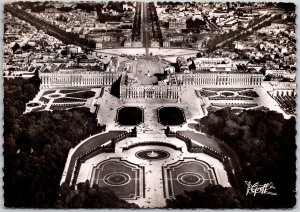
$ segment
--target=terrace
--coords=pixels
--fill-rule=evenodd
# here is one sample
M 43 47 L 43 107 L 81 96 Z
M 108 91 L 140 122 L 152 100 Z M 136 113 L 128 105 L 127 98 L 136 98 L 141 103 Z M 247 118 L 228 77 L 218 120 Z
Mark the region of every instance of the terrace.
M 144 137 L 126 137 L 116 143 L 115 150 L 104 151 L 104 149 L 111 146 L 110 142 L 101 141 L 103 151 L 98 151 L 97 155 L 92 153 L 91 157 L 82 150 L 81 146 L 91 142 L 88 140 L 79 146 L 81 153 L 85 158 L 78 167 L 74 162 L 64 169 L 65 177 L 69 172 L 68 177 L 62 179 L 70 180 L 73 168 L 76 166 L 76 176 L 73 174 L 73 183 L 83 182 L 87 179 L 91 179 L 92 183 L 95 183 L 103 187 L 109 187 L 121 198 L 137 204 L 144 207 L 163 207 L 165 204 L 165 199 L 174 197 L 175 195 L 182 194 L 187 190 L 201 190 L 210 185 L 216 185 L 229 186 L 228 178 L 221 161 L 219 160 L 219 156 L 224 157 L 209 147 L 204 147 L 198 152 L 193 150 L 198 146 L 195 144 L 192 152 L 187 151 L 187 147 L 184 141 L 171 137 L 161 137 L 162 141 L 149 141 Z M 208 144 L 211 145 L 216 141 L 208 138 Z M 97 136 L 89 138 L 94 141 L 97 140 Z M 73 154 L 78 156 L 77 149 Z M 207 151 L 211 152 L 209 154 L 203 153 Z M 199 142 L 203 141 L 201 136 Z M 201 160 L 197 159 L 201 155 Z M 99 145 L 97 142 L 93 145 Z

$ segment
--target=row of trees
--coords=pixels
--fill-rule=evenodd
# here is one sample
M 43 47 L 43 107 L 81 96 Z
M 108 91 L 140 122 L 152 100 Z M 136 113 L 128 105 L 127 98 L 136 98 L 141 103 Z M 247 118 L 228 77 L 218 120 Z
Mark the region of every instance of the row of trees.
M 148 3 L 147 5 L 149 9 L 150 20 L 152 25 L 152 38 L 156 41 L 158 41 L 162 46 L 162 33 L 161 31 L 158 17 L 155 5 L 151 2 L 152 3 Z
M 62 190 L 66 191 L 66 185 L 61 189 L 59 185 L 65 163 L 69 150 L 85 138 L 102 130 L 97 124 L 93 114 L 90 113 L 89 109 L 73 109 L 66 111 L 53 111 L 35 112 L 27 114 L 23 114 L 26 102 L 30 101 L 37 94 L 39 86 L 39 82 L 38 78 L 33 78 L 27 79 L 18 78 L 14 79 L 4 79 L 4 181 L 4 206 L 9 207 L 44 208 L 63 207 L 93 207 L 93 205 L 87 206 L 89 202 L 85 202 L 81 199 L 86 197 L 80 190 L 75 192 L 74 188 L 68 188 L 73 195 L 73 204 L 68 204 L 62 201 Z M 108 195 L 106 199 L 94 204 L 95 207 L 100 207 L 103 202 L 108 201 L 103 207 L 109 206 L 107 204 L 119 203 L 122 205 L 127 204 L 120 200 L 110 191 L 104 190 L 101 188 L 93 187 L 89 192 L 91 196 L 101 199 L 106 195 Z
M 251 20 L 246 28 L 240 28 L 240 30 L 232 31 L 232 30 L 224 34 L 215 36 L 215 38 L 208 41 L 207 46 L 208 49 L 207 52 L 211 52 L 221 47 L 217 45 L 223 44 L 221 45 L 223 46 L 231 45 L 232 41 L 244 39 L 250 35 L 255 31 L 261 28 L 268 26 L 275 20 L 279 18 L 280 18 L 280 14 L 270 18 L 270 15 L 265 15 L 261 17 Z M 269 18 L 268 22 L 265 20 Z
M 134 19 L 132 33 L 132 41 L 140 41 L 141 39 L 141 2 L 137 2 L 135 14 Z

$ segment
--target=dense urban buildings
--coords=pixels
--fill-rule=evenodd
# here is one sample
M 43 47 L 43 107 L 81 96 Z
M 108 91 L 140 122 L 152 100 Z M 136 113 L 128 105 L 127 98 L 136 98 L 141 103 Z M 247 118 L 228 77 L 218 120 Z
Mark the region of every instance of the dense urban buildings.
M 295 206 L 295 160 L 296 75 L 295 3 L 261 2 L 248 3 L 190 2 L 110 2 L 14 2 L 4 4 L 4 51 L 3 66 L 4 88 L 4 203 L 5 207 L 36 208 L 291 208 Z M 252 184 L 269 189 L 269 193 L 253 193 Z M 264 202 L 256 194 L 264 196 Z

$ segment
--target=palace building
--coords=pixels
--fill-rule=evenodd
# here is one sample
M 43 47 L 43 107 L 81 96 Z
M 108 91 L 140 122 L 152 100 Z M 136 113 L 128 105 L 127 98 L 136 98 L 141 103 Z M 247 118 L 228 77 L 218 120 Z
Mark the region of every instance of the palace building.
M 150 85 L 143 85 L 137 80 L 133 80 L 128 77 L 126 74 L 121 76 L 120 87 L 120 98 L 124 99 L 125 98 L 162 98 L 177 99 L 179 96 L 178 92 L 179 88 L 178 84 L 174 84 L 170 85 L 166 84 Z
M 41 80 L 41 88 L 67 87 L 95 87 L 107 85 L 108 86 L 113 84 L 117 80 L 118 76 L 117 70 L 119 66 L 119 62 L 116 57 L 112 57 L 105 72 L 103 66 L 98 66 L 98 63 L 94 66 L 83 66 L 85 65 L 69 66 L 67 68 L 65 64 L 54 67 L 56 68 L 50 68 L 54 65 L 49 64 L 47 69 L 46 66 L 39 71 L 39 76 Z
M 41 84 L 41 88 L 65 87 L 95 87 L 105 85 L 112 85 L 112 84 L 117 78 L 117 73 L 107 72 L 85 71 L 77 71 L 71 70 L 69 71 L 60 71 L 53 73 L 42 73 L 40 74 Z
M 178 86 L 183 85 L 260 85 L 263 80 L 264 75 L 257 71 L 248 72 L 238 71 L 230 58 L 197 58 L 193 60 L 189 59 L 189 63 L 184 57 L 178 57 L 176 61 L 180 68 L 180 73 L 168 73 L 166 79 L 155 84 L 143 85 L 136 79 L 130 79 L 126 73 L 121 76 L 120 87 L 120 98 L 179 98 L 178 91 Z M 119 62 L 117 57 L 112 57 L 105 71 L 103 70 L 88 67 L 78 66 L 64 67 L 66 66 L 58 66 L 50 71 L 44 68 L 39 74 L 41 81 L 41 88 L 68 87 L 86 87 L 109 86 L 116 82 L 121 73 L 118 74 Z M 194 69 L 189 70 L 189 66 L 193 62 L 195 65 Z
M 193 59 L 195 66 L 195 70 L 189 70 L 189 73 L 187 73 L 187 67 L 188 66 L 184 65 L 186 60 L 182 57 L 178 57 L 176 61 L 180 68 L 180 73 L 177 77 L 179 83 L 185 85 L 260 85 L 264 78 L 264 75 L 258 71 L 248 71 L 250 72 L 242 71 L 238 71 L 236 66 L 234 62 L 229 58 L 197 58 Z
M 258 73 L 251 73 L 229 72 L 204 72 L 202 73 L 182 74 L 181 78 L 182 79 L 178 81 L 181 81 L 183 85 L 260 85 L 263 80 L 264 76 L 262 74 Z
M 162 98 L 175 99 L 179 98 L 179 96 L 178 92 L 179 88 L 177 85 L 138 85 L 140 86 L 134 85 L 121 85 L 120 88 L 120 98 L 124 99 L 125 98 L 147 98 L 145 99 L 152 98 Z

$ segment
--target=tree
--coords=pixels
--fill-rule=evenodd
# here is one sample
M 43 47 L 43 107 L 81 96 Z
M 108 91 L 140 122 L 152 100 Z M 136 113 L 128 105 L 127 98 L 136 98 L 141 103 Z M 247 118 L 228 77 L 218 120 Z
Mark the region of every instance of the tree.
M 126 201 L 121 199 L 117 197 L 113 191 L 106 187 L 101 188 L 96 183 L 91 187 L 88 180 L 84 183 L 80 183 L 77 185 L 78 189 L 76 190 L 64 184 L 62 184 L 60 191 L 60 197 L 56 203 L 58 207 L 65 208 L 139 208 L 136 204 L 126 202 Z
M 223 208 L 221 209 L 228 208 L 241 208 L 246 206 L 245 196 L 243 196 L 239 190 L 232 187 L 225 188 L 219 185 L 215 186 L 209 186 L 205 188 L 205 191 L 201 191 L 197 190 L 183 193 L 185 195 L 177 195 L 174 199 L 170 199 L 166 200 L 167 208 Z
M 251 203 L 253 207 L 279 208 L 286 207 L 293 207 L 295 204 L 295 183 L 296 175 L 295 154 L 296 144 L 295 137 L 296 133 L 295 128 L 295 118 L 286 119 L 280 114 L 276 112 L 263 109 L 255 110 L 248 110 L 236 115 L 229 107 L 209 114 L 201 119 L 200 123 L 206 127 L 206 132 L 225 142 L 236 154 L 240 162 L 244 177 L 242 181 L 251 179 L 253 181 L 262 183 L 273 182 L 276 188 L 277 196 L 273 196 L 260 198 L 254 198 Z M 241 188 L 241 193 L 245 192 L 245 188 Z

